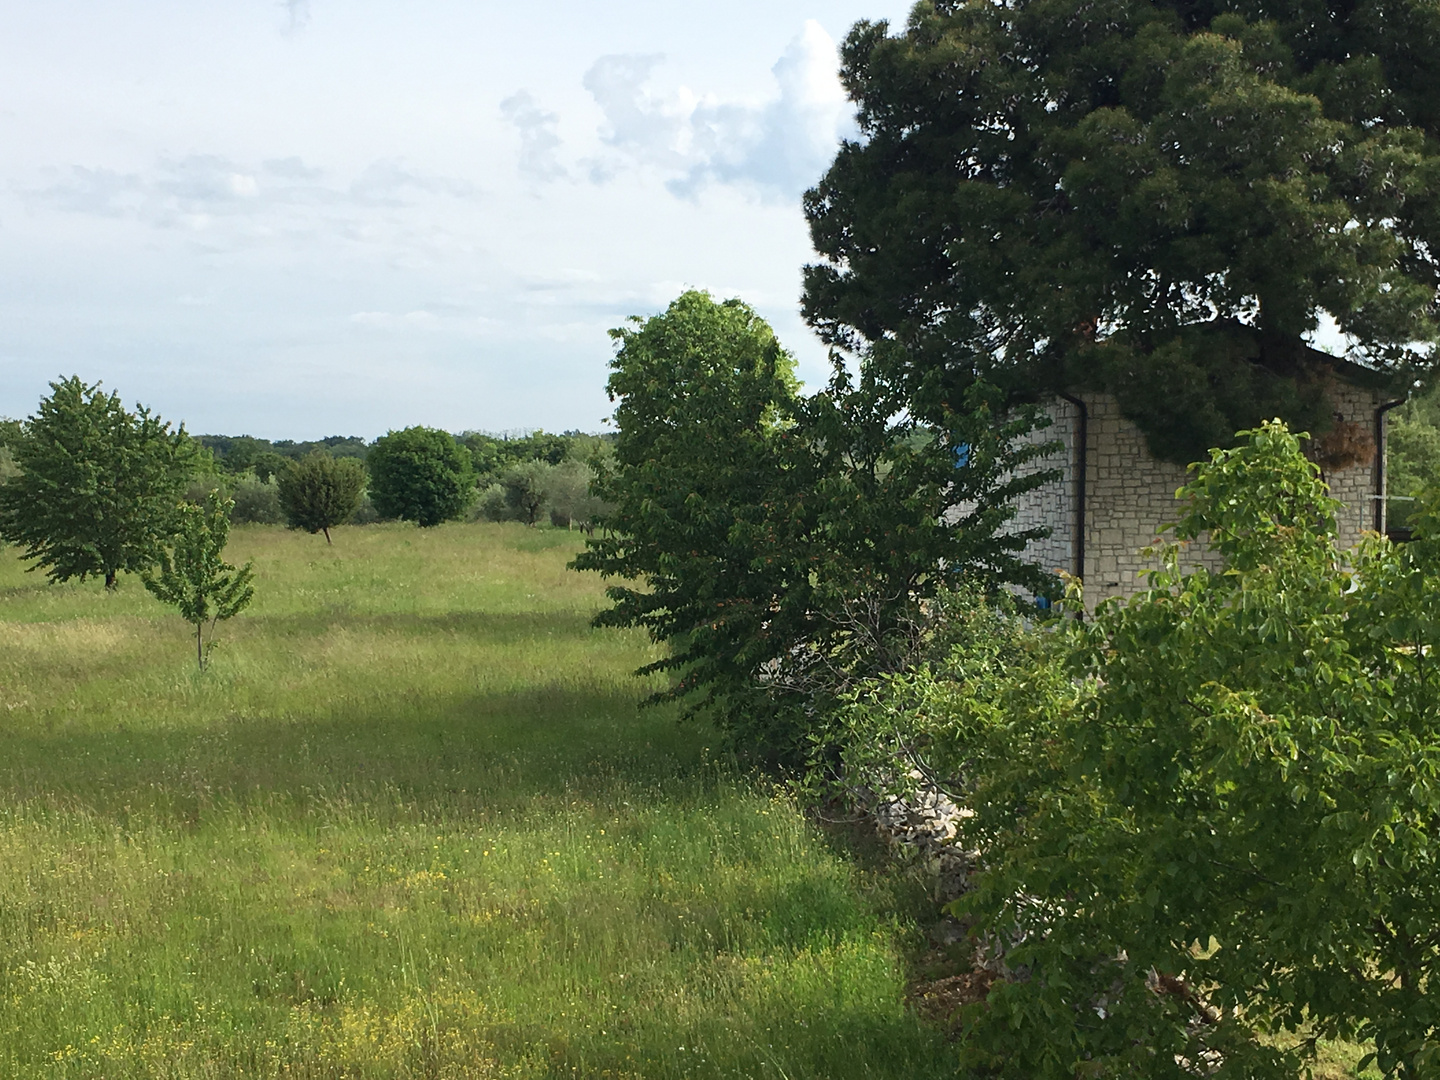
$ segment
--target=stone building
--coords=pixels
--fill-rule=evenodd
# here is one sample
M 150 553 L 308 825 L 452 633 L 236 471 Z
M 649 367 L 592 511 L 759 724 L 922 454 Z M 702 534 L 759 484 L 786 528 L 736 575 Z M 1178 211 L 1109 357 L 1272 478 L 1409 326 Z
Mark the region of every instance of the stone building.
M 1030 544 L 1029 560 L 1047 569 L 1071 573 L 1083 579 L 1087 606 L 1109 597 L 1130 595 L 1144 586 L 1143 573 L 1155 565 L 1140 552 L 1158 539 L 1161 527 L 1177 518 L 1176 490 L 1186 482 L 1186 469 L 1150 455 L 1143 433 L 1122 415 L 1113 396 L 1085 391 L 1056 397 L 1045 406 L 1053 425 L 1029 436 L 1037 441 L 1058 441 L 1060 449 L 1035 463 L 1035 469 L 1059 469 L 1062 476 L 1021 498 L 1014 528 L 1049 527 L 1050 537 Z M 1366 530 L 1385 531 L 1385 416 L 1397 402 L 1394 394 L 1371 388 L 1363 370 L 1337 360 L 1329 392 L 1337 420 L 1332 438 L 1347 443 L 1324 474 L 1333 496 L 1344 504 L 1337 517 L 1340 544 L 1352 547 Z M 1194 552 L 1195 563 L 1210 562 L 1209 552 Z M 1319 440 L 1322 458 L 1326 440 Z

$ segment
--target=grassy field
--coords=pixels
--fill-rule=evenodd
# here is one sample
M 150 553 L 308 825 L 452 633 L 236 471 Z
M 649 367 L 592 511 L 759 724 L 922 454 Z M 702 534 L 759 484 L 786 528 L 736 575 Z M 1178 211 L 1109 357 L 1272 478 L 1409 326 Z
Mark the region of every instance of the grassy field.
M 129 579 L 110 597 L 98 585 L 50 587 L 0 550 L 0 1075 L 8 1077 L 918 1077 L 955 1075 L 947 1045 L 905 1010 L 903 948 L 915 931 L 892 912 L 916 911 L 913 884 L 859 867 L 809 825 L 789 799 L 739 778 L 707 749 L 706 733 L 662 710 L 636 710 L 645 688 L 628 673 L 654 654 L 643 637 L 588 628 L 601 584 L 563 569 L 577 542 L 571 534 L 501 524 L 418 529 L 394 526 L 336 529 L 335 544 L 273 527 L 237 527 L 229 557 L 256 561 L 258 597 L 249 611 L 221 628 L 211 670 L 197 674 L 187 626 Z

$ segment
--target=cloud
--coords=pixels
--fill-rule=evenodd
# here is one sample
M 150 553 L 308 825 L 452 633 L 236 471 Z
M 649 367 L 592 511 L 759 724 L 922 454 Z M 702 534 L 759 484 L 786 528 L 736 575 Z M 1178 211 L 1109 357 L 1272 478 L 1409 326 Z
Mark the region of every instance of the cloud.
M 408 204 L 407 197 L 417 192 L 445 195 L 462 199 L 470 199 L 476 196 L 477 190 L 472 184 L 458 179 L 418 174 L 406 169 L 399 159 L 382 159 L 371 164 L 350 184 L 349 193 L 356 200 L 366 205 L 403 206 Z
M 682 144 L 685 140 L 687 117 L 695 105 L 685 87 L 669 97 L 657 95 L 645 86 L 651 73 L 664 59 L 663 55 L 615 55 L 600 57 L 581 80 L 603 112 L 608 129 L 601 132 L 601 141 L 642 161 L 666 165 L 678 165 L 684 162 Z
M 147 173 L 123 173 L 103 168 L 73 166 L 50 185 L 26 192 L 31 199 L 70 213 L 133 219 L 157 228 L 206 228 L 218 221 L 252 221 L 283 229 L 288 226 L 312 231 L 319 222 L 317 211 L 324 210 L 331 222 L 346 228 L 371 208 L 406 208 L 421 198 L 437 196 L 469 200 L 478 196 L 475 186 L 461 179 L 415 173 L 396 158 L 374 161 L 347 184 L 326 183 L 324 172 L 295 157 L 266 160 L 257 168 L 221 156 L 201 154 L 177 158 L 162 157 Z
M 519 163 L 519 171 L 530 180 L 541 183 L 566 176 L 566 170 L 558 161 L 557 152 L 562 143 L 557 131 L 559 117 L 554 113 L 545 111 L 530 93 L 520 90 L 500 103 L 501 114 L 519 132 L 521 145 Z
M 311 16 L 310 7 L 310 0 L 282 0 L 280 6 L 284 9 L 286 20 L 285 29 L 287 33 L 294 33 L 304 28 L 310 21 Z
M 630 162 L 670 173 L 666 186 L 677 195 L 690 198 L 709 183 L 747 185 L 768 199 L 791 199 L 816 181 L 832 159 L 839 141 L 854 129 L 853 112 L 838 79 L 836 44 L 819 23 L 811 19 L 772 68 L 777 94 L 763 103 L 698 98 L 684 86 L 665 95 L 651 87 L 651 77 L 663 58 L 655 55 L 601 57 L 582 80 L 606 118 L 600 141 Z M 592 164 L 592 179 L 603 183 L 618 171 L 613 159 Z
M 363 326 L 380 329 L 406 329 L 435 327 L 437 320 L 436 315 L 426 310 L 421 309 L 402 313 L 394 313 L 383 311 L 364 311 L 353 313 L 350 317 L 350 322 Z

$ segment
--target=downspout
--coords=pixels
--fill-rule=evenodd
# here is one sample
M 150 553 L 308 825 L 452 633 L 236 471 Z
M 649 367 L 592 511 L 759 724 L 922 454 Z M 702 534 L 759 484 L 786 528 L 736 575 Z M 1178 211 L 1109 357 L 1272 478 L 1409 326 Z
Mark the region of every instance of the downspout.
M 1074 527 L 1075 531 L 1074 550 L 1074 576 L 1083 582 L 1085 570 L 1086 508 L 1086 479 L 1088 468 L 1088 409 L 1083 399 L 1061 391 L 1058 396 L 1076 407 L 1078 411 L 1078 450 L 1074 478 L 1075 501 L 1076 505 Z
M 1374 416 L 1374 440 L 1376 448 L 1374 482 L 1374 531 L 1383 535 L 1386 529 L 1388 488 L 1387 467 L 1387 442 L 1385 428 L 1385 415 L 1391 410 L 1405 403 L 1406 399 L 1402 398 L 1381 404 L 1376 408 Z

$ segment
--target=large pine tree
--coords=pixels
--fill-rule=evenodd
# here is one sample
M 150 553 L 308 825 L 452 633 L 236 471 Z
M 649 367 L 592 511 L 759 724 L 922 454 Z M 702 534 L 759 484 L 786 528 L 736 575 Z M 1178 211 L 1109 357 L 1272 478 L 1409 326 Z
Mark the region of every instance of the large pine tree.
M 1429 371 L 1440 277 L 1440 7 L 1431 0 L 1016 0 L 921 0 L 898 36 L 884 23 L 858 23 L 843 46 L 842 78 L 858 107 L 859 137 L 845 145 L 805 204 L 819 261 L 806 270 L 804 308 L 810 322 L 830 343 L 861 352 L 876 373 L 904 387 L 943 383 L 951 397 L 982 375 L 1020 399 L 1071 386 L 1112 391 L 1161 456 L 1185 462 L 1271 415 L 1319 432 L 1332 414 L 1308 336 L 1333 319 L 1352 359 L 1398 387 Z

